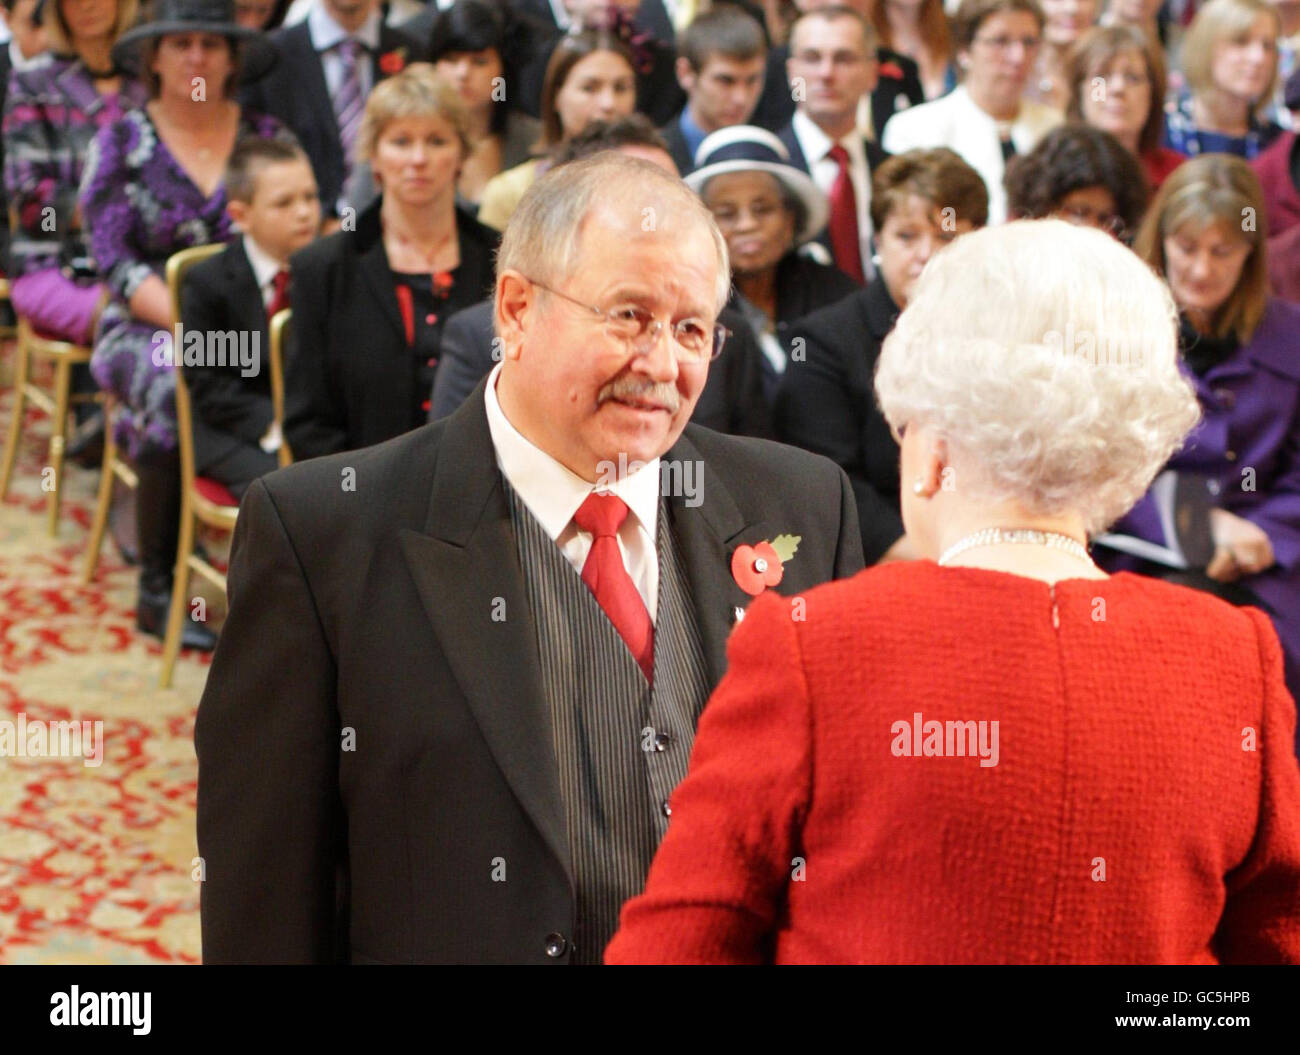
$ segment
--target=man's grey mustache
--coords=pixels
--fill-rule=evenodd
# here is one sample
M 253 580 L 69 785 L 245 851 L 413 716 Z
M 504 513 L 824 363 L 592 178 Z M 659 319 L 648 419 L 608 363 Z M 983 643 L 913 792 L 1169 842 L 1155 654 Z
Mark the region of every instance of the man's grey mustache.
M 671 413 L 675 414 L 680 406 L 680 395 L 674 385 L 668 382 L 654 382 L 626 374 L 604 385 L 598 394 L 598 406 L 611 399 L 627 401 L 643 400 L 664 406 Z

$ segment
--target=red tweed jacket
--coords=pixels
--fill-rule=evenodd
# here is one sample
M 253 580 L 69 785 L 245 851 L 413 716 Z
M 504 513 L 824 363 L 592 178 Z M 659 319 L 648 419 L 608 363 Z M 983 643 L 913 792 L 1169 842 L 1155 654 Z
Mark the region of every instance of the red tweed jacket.
M 1267 617 L 1192 591 L 1129 574 L 1047 583 L 1001 572 L 917 562 L 876 567 L 795 599 L 760 596 L 729 643 L 729 670 L 703 713 L 688 774 L 672 798 L 672 819 L 642 895 L 626 904 L 607 962 L 1137 963 L 1300 962 L 1300 770 L 1293 749 L 1296 709 L 1284 685 L 1280 648 Z

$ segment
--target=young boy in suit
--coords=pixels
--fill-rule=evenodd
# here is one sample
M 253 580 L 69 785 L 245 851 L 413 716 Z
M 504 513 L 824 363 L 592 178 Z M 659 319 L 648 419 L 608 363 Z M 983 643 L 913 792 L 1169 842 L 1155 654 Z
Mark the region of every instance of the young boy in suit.
M 187 275 L 181 294 L 181 321 L 186 333 L 201 332 L 208 352 L 230 350 L 228 355 L 209 354 L 196 366 L 185 357 L 184 376 L 192 402 L 196 472 L 223 485 L 238 499 L 255 479 L 276 468 L 281 437 L 273 417 L 270 377 L 268 324 L 275 313 L 289 306 L 288 257 L 317 237 L 321 216 L 317 186 L 308 157 L 297 144 L 285 141 L 251 137 L 240 142 L 232 153 L 226 176 L 229 216 L 244 233 L 222 252 L 195 266 Z

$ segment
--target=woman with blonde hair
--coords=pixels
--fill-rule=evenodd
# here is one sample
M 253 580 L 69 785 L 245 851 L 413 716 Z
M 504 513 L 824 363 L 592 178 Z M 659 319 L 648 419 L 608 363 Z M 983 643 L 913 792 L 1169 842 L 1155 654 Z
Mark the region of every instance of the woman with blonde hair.
M 481 300 L 490 291 L 497 236 L 456 206 L 457 178 L 469 152 L 468 119 L 458 92 L 430 64 L 416 63 L 375 86 L 368 99 L 358 136 L 359 160 L 368 163 L 381 196 L 357 217 L 355 230 L 342 230 L 316 242 L 291 258 L 295 320 L 286 374 L 285 438 L 297 459 L 367 446 L 406 432 L 426 421 L 443 325 L 453 312 Z
M 885 564 L 795 599 L 760 594 L 728 643 L 729 670 L 702 713 L 687 777 L 670 798 L 672 819 L 641 896 L 626 904 L 607 962 L 1169 963 L 1300 962 L 1300 772 L 1290 748 L 1295 719 L 1275 634 L 1264 614 L 1159 581 L 1098 570 L 1087 551 L 1087 537 L 1126 511 L 1197 420 L 1196 399 L 1178 371 L 1173 301 L 1144 262 L 1103 232 L 1043 219 L 965 234 L 930 261 L 882 351 L 875 386 L 884 414 L 901 440 L 902 518 L 923 559 Z M 1252 751 L 1242 751 L 1242 728 L 1257 730 Z
M 1282 130 L 1263 116 L 1274 99 L 1278 77 L 1278 45 L 1280 22 L 1276 9 L 1265 0 L 1213 0 L 1198 11 L 1181 45 L 1180 58 L 1187 85 L 1166 107 L 1165 146 L 1189 156 L 1223 152 L 1251 160 L 1264 150 Z
M 1183 370 L 1195 386 L 1204 420 L 1166 467 L 1196 487 L 1209 515 L 1206 561 L 1178 577 L 1269 609 L 1289 662 L 1292 692 L 1300 691 L 1300 530 L 1300 307 L 1270 295 L 1260 185 L 1249 165 L 1234 157 L 1216 155 L 1188 161 L 1168 179 L 1150 208 L 1133 247 L 1166 281 L 1180 312 L 1180 348 Z M 1181 543 L 1167 536 L 1155 494 L 1147 495 L 1116 527 L 1116 532 L 1170 547 Z M 1158 566 L 1147 563 L 1140 570 L 1158 574 Z

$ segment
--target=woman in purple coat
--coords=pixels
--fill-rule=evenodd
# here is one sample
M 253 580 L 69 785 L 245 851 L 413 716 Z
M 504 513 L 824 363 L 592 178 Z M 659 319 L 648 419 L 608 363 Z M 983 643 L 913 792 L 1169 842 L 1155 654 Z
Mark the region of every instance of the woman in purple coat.
M 224 186 L 225 167 L 240 136 L 285 134 L 275 119 L 243 112 L 231 95 L 236 79 L 260 76 L 274 61 L 274 51 L 261 35 L 235 25 L 231 0 L 162 0 L 155 6 L 156 20 L 127 32 L 114 49 L 114 58 L 140 70 L 151 100 L 97 134 L 87 157 L 80 202 L 96 263 L 113 296 L 98 322 L 91 368 L 100 387 L 112 393 L 123 406 L 121 442 L 137 469 L 136 513 L 141 569 L 136 623 L 141 631 L 161 637 L 166 624 L 179 526 L 180 488 L 174 372 L 168 352 L 174 319 L 163 272 L 168 258 L 181 249 L 227 240 L 231 233 Z M 216 639 L 203 624 L 188 621 L 182 642 L 186 647 L 213 648 Z
M 1179 309 L 1183 368 L 1196 387 L 1204 419 L 1167 466 L 1209 494 L 1212 549 L 1204 574 L 1217 591 L 1263 607 L 1271 614 L 1287 657 L 1289 686 L 1295 695 L 1300 684 L 1300 307 L 1269 296 L 1264 240 L 1265 226 L 1260 185 L 1248 164 L 1233 156 L 1216 154 L 1189 160 L 1172 174 L 1160 190 L 1137 237 L 1134 250 L 1166 278 Z M 1113 530 L 1166 546 L 1180 541 L 1166 536 L 1155 494 L 1149 493 Z

